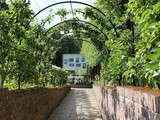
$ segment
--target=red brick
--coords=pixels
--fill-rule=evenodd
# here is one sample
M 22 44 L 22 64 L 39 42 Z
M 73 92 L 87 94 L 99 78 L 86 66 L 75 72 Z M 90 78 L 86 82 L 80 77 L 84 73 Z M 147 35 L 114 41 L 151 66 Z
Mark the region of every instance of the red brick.
M 110 89 L 109 88 L 105 90 L 105 93 L 103 90 L 103 93 L 105 97 L 103 98 L 101 94 L 102 93 L 101 89 L 94 89 L 94 90 L 99 101 L 102 101 L 103 104 L 104 105 L 99 107 L 103 110 L 101 111 L 106 111 L 106 113 L 104 117 L 110 118 L 111 116 L 111 114 L 115 114 L 116 113 L 116 120 L 128 120 L 132 119 L 139 120 L 160 120 L 160 92 L 158 91 L 147 89 L 139 87 L 126 86 L 124 87 L 118 87 L 114 94 L 113 95 L 113 91 Z M 117 95 L 116 97 L 112 97 L 115 95 Z M 102 109 L 106 108 L 105 109 L 105 110 Z M 123 92 L 124 89 L 124 94 Z M 115 111 L 116 108 L 116 112 Z M 107 115 L 109 116 L 106 116 Z
M 133 100 L 134 91 L 133 90 L 129 88 L 125 88 L 124 90 L 125 94 L 125 97 L 131 99 L 129 100 Z
M 69 86 L 68 86 L 57 89 L 53 88 L 32 88 L 25 90 L 19 90 L 9 91 L 6 93 L 0 95 L 0 107 L 1 105 L 0 114 L 0 119 L 3 120 L 14 120 L 14 119 L 18 120 L 22 119 L 29 120 L 33 119 L 36 116 L 41 116 L 33 120 L 42 120 L 46 119 L 50 112 L 48 112 L 54 109 L 61 101 L 62 99 L 67 93 L 70 88 Z M 53 99 L 57 98 L 56 99 L 56 100 Z
M 149 98 L 150 102 L 149 100 L 149 105 L 148 105 L 150 109 L 157 113 L 160 113 L 160 96 L 149 95 L 151 96 Z
M 124 91 L 125 88 L 121 86 L 122 87 L 117 87 L 117 93 L 121 96 L 125 96 L 125 89 Z
M 133 100 L 136 102 L 141 104 L 141 100 L 142 92 L 140 91 L 134 90 L 133 93 Z
M 148 107 L 149 103 L 150 103 L 149 98 L 149 94 L 148 94 L 144 92 L 143 92 L 141 96 L 141 102 L 143 106 Z
M 155 116 L 155 120 L 160 120 L 160 114 L 158 114 Z
M 128 108 L 133 109 L 134 109 L 134 102 L 131 100 L 127 98 L 125 98 L 125 104 Z

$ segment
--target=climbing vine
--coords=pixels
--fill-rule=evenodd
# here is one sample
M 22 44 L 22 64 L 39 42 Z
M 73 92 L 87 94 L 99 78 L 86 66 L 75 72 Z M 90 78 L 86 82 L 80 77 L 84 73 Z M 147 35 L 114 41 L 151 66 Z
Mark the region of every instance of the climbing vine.
M 56 51 L 60 41 L 55 41 L 52 36 L 46 35 L 43 34 L 46 32 L 45 26 L 46 23 L 51 21 L 55 17 L 51 13 L 44 19 L 41 22 L 35 21 L 31 24 L 27 26 L 28 22 L 31 21 L 32 16 L 34 15 L 33 11 L 29 8 L 30 2 L 28 1 L 15 0 L 17 1 L 11 1 L 8 3 L 5 1 L 0 2 L 2 8 L 0 11 L 0 30 L 1 28 L 0 35 L 0 40 L 1 44 L 0 49 L 0 83 L 1 87 L 8 87 L 12 89 L 18 88 L 19 89 L 25 87 L 37 86 L 41 86 L 45 87 L 48 83 L 52 84 L 54 80 L 57 81 L 57 77 L 60 79 L 64 78 L 62 82 L 60 80 L 57 85 L 61 85 L 66 84 L 67 78 L 66 79 L 67 74 L 64 70 L 58 69 L 54 69 L 52 66 L 51 61 L 54 57 Z M 59 74 L 54 77 L 53 73 Z
M 63 31 L 65 35 L 71 31 L 76 39 L 81 39 L 81 41 L 73 40 L 79 44 L 78 49 L 82 44 L 81 52 L 86 54 L 88 65 L 91 69 L 97 66 L 100 66 L 99 73 L 101 73 L 100 77 L 104 82 L 115 86 L 120 85 L 126 85 L 145 86 L 147 83 L 151 88 L 158 89 L 160 82 L 160 28 L 160 2 L 156 0 L 149 1 L 145 0 L 96 0 L 95 7 L 104 12 L 105 16 L 92 8 L 87 7 L 83 10 L 79 9 L 75 10 L 75 14 L 82 14 L 86 20 L 95 25 L 98 29 L 90 25 L 74 22 L 57 26 L 49 32 L 47 32 L 48 29 L 44 27 L 46 23 L 51 23 L 51 22 L 55 16 L 59 16 L 62 21 L 67 20 L 67 15 L 71 12 L 64 9 L 60 9 L 55 13 L 51 10 L 48 16 L 40 22 L 35 20 L 28 25 L 29 22 L 34 15 L 34 12 L 29 8 L 30 2 L 28 1 L 23 1 L 19 0 L 7 2 L 4 0 L 0 2 L 0 24 L 0 84 L 2 88 L 5 85 L 20 89 L 21 87 L 29 85 L 45 86 L 50 83 L 56 86 L 66 84 L 66 77 L 68 73 L 60 69 L 54 69 L 51 63 L 53 63 L 58 49 L 60 48 L 63 41 L 61 32 Z M 80 18 L 75 17 L 74 20 L 78 20 Z M 60 79 L 64 79 L 61 82 Z

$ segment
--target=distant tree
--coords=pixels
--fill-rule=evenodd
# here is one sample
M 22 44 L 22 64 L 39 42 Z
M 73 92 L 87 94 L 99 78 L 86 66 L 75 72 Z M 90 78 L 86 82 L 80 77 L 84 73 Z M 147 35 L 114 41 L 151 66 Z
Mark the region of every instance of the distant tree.
M 83 42 L 79 39 L 78 39 L 73 35 L 68 35 L 64 37 L 63 37 L 60 44 L 58 49 L 55 55 L 55 57 L 52 62 L 52 64 L 53 64 L 59 67 L 62 67 L 62 58 L 63 54 L 79 54 L 81 49 L 82 43 Z

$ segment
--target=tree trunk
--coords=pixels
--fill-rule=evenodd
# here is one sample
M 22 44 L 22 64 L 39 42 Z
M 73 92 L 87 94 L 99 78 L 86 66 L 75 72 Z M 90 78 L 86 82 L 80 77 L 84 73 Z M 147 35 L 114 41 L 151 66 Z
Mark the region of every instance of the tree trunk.
M 135 51 L 134 40 L 135 42 L 134 35 L 134 24 L 131 20 L 131 24 L 132 38 L 132 57 L 135 57 Z M 133 86 L 136 86 L 135 76 L 133 74 L 132 78 L 132 82 Z
M 4 82 L 6 75 L 4 71 L 2 69 L 1 72 L 2 74 L 1 75 L 0 84 L 0 88 L 3 88 L 4 84 Z
M 0 81 L 0 88 L 3 88 L 4 84 L 4 80 L 5 78 L 2 74 Z
M 131 57 L 135 57 L 135 48 L 134 44 L 135 40 L 134 35 L 135 37 L 134 28 L 134 24 L 130 19 L 128 20 L 127 20 L 126 24 L 128 29 L 130 29 L 132 33 L 131 46 Z M 135 86 L 136 86 L 135 76 L 133 74 L 132 79 L 132 85 Z
M 120 78 L 118 81 L 120 87 L 122 84 L 122 73 L 121 72 L 119 76 Z
M 20 89 L 21 77 L 19 75 L 18 82 L 18 89 Z

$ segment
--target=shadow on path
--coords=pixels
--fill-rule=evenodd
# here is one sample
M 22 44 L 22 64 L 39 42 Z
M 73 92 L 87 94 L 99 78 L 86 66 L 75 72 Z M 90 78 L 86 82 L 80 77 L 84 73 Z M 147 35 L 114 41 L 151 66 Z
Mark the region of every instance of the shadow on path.
M 69 93 L 67 95 L 63 100 L 61 104 L 54 110 L 48 120 L 102 120 L 99 111 L 98 105 L 97 105 L 93 90 L 94 89 L 86 88 L 73 88 L 75 89 L 71 89 Z

